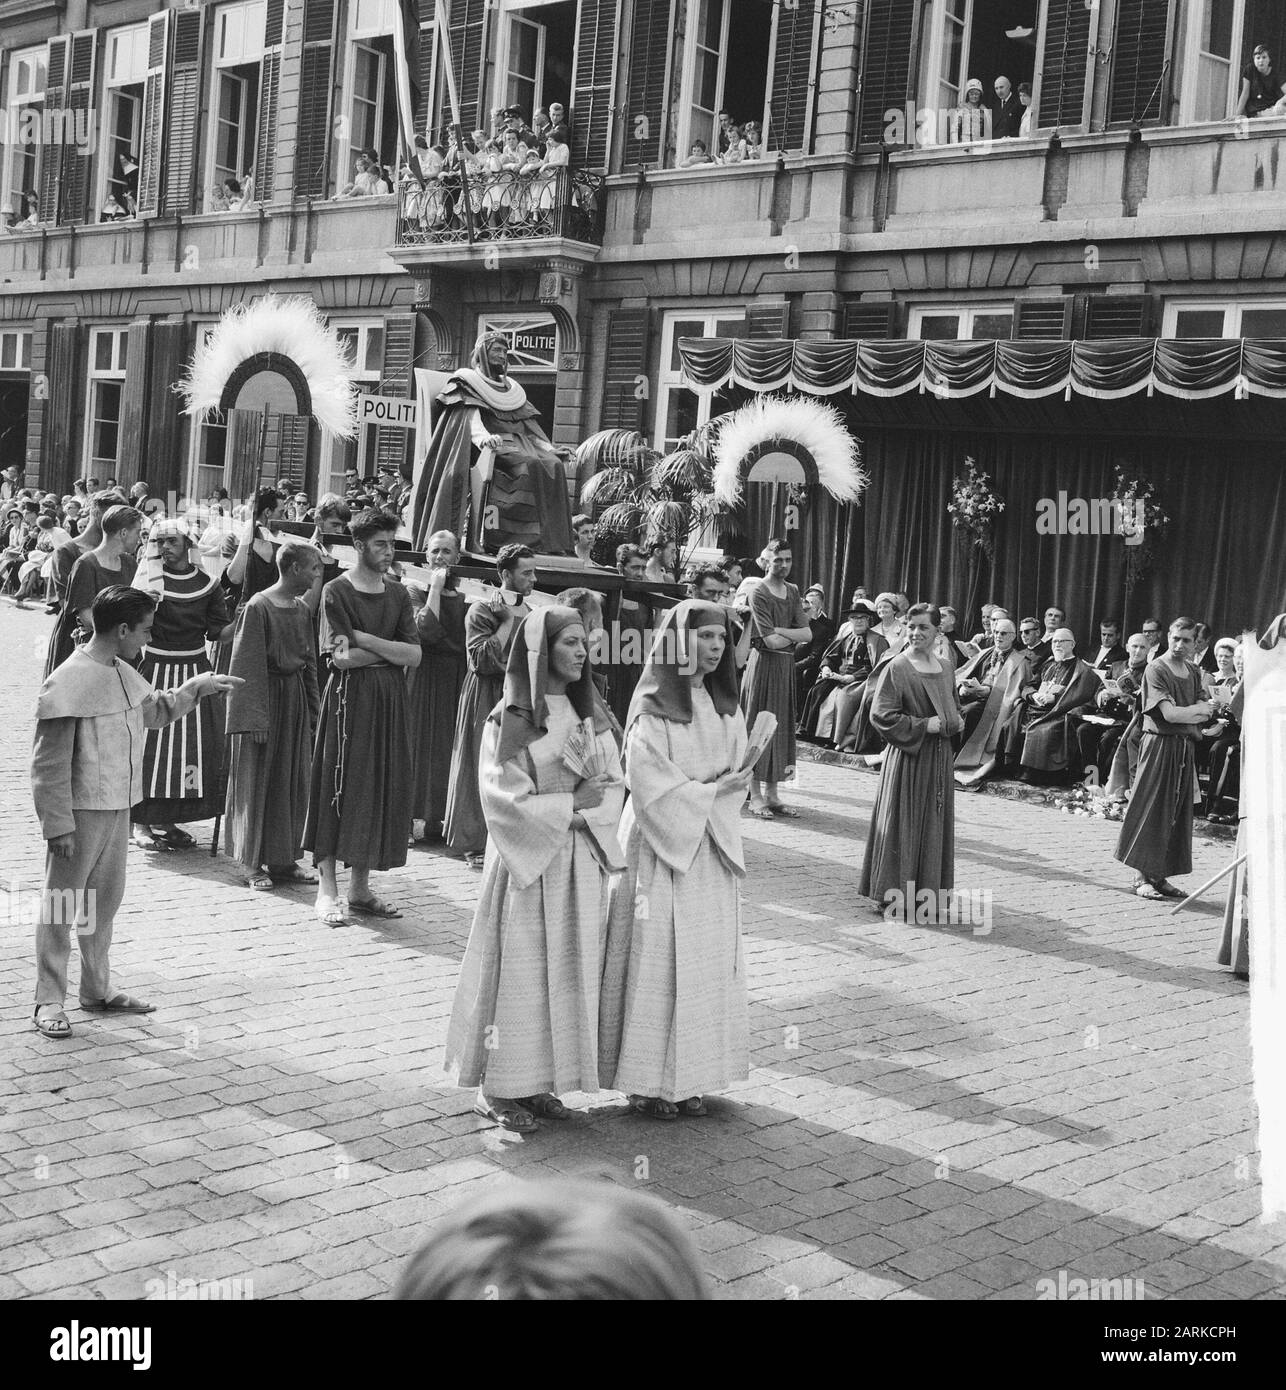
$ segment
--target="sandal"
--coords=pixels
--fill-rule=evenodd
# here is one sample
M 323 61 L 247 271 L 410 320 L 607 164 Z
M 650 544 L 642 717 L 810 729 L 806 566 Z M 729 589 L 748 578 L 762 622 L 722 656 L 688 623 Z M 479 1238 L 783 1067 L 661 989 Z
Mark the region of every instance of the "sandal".
M 318 876 L 294 864 L 286 868 L 275 870 L 269 868 L 268 872 L 274 883 L 317 885 L 318 881 Z
M 520 1099 L 517 1103 L 538 1117 L 559 1120 L 567 1120 L 572 1113 L 556 1095 L 544 1093 Z
M 657 1097 L 647 1097 L 631 1094 L 628 1098 L 631 1110 L 654 1119 L 668 1121 L 678 1119 L 679 1109 L 673 1102 L 669 1102 Z
M 1144 881 L 1135 885 L 1132 891 L 1134 895 L 1142 899 L 1156 901 L 1163 900 L 1167 895 L 1150 882 Z
M 351 911 L 360 915 L 365 915 L 383 919 L 397 919 L 403 916 L 402 912 L 375 895 L 368 899 L 359 899 L 347 898 L 348 906 Z
M 142 849 L 154 852 L 171 852 L 171 845 L 146 828 L 141 826 L 135 828 L 131 836 L 133 844 Z
M 72 1036 L 71 1025 L 60 1005 L 37 1005 L 33 1014 L 33 1027 L 44 1036 L 56 1039 L 63 1039 Z M 42 1018 L 41 1008 L 56 1010 L 56 1012 Z
M 530 1132 L 537 1129 L 538 1125 L 534 1115 L 519 1102 L 510 1100 L 498 1099 L 491 1101 L 480 1095 L 472 1108 L 475 1113 L 491 1120 L 503 1129 L 512 1132 Z
M 139 1014 L 155 1012 L 156 1006 L 139 1000 L 121 992 L 105 1000 L 92 1001 L 80 1000 L 80 1005 L 85 1011 L 104 1013 Z
M 1178 888 L 1167 880 L 1163 880 L 1154 885 L 1157 890 L 1163 897 L 1171 899 L 1182 899 L 1188 896 L 1184 891 Z
M 338 927 L 346 925 L 348 921 L 347 913 L 338 898 L 318 897 L 315 906 L 315 913 L 318 919 L 322 924 L 332 927 Z
M 782 803 L 765 803 L 765 807 L 773 816 L 789 818 L 799 818 L 800 814 L 799 811 Z
M 678 1103 L 678 1114 L 682 1117 L 705 1117 L 710 1113 L 702 1097 L 693 1096 Z
M 757 807 L 753 805 L 746 806 L 747 814 L 755 818 L 768 821 L 775 819 L 773 812 L 765 805 Z
M 248 887 L 256 891 L 269 891 L 275 886 L 273 878 L 267 873 L 261 872 L 247 876 L 246 882 Z
M 484 866 L 485 860 L 485 855 L 481 853 L 466 853 L 464 857 L 466 865 L 472 870 L 481 872 Z
M 192 836 L 175 827 L 154 837 L 160 842 L 175 850 L 188 849 L 195 847 L 197 842 Z

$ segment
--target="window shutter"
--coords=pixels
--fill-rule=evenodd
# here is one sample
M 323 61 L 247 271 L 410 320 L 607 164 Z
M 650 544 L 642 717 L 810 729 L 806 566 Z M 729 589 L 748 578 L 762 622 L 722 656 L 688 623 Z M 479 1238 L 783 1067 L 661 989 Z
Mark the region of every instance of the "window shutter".
M 628 58 L 629 78 L 625 164 L 629 166 L 661 164 L 665 149 L 665 129 L 668 101 L 668 79 L 675 26 L 675 0 L 635 0 Z
M 170 57 L 169 88 L 165 126 L 166 132 L 164 209 L 168 212 L 190 213 L 195 209 L 196 189 L 196 153 L 200 98 L 200 53 L 203 13 L 201 9 L 175 11 L 172 23 L 173 45 Z
M 270 485 L 283 478 L 289 479 L 291 486 L 297 490 L 303 489 L 306 479 L 309 417 L 295 414 L 278 414 L 270 417 L 269 429 L 260 462 L 261 485 Z
M 767 130 L 764 134 L 764 149 L 808 152 L 811 144 L 821 7 L 815 0 L 800 0 L 795 7 L 776 6 Z
M 44 457 L 50 464 L 48 475 L 41 469 L 42 486 L 59 493 L 69 490 L 78 469 L 75 462 L 80 458 L 80 443 L 75 426 L 83 420 L 83 399 L 78 384 L 82 333 L 78 323 L 58 322 L 50 325 L 47 361 L 49 388 L 45 418 L 46 430 Z
M 619 15 L 619 7 L 614 0 L 580 0 L 578 15 L 570 116 L 571 126 L 571 162 L 579 168 L 606 171 L 610 152 Z
M 1019 299 L 1015 301 L 1012 336 L 1016 340 L 1069 340 L 1072 335 L 1072 313 L 1073 301 L 1071 296 Z
M 754 305 L 746 310 L 747 337 L 751 339 L 784 339 L 790 337 L 790 303 Z
M 1112 78 L 1108 121 L 1132 124 L 1163 119 L 1167 97 L 1170 42 L 1171 0 L 1119 0 L 1112 58 Z
M 144 427 L 146 412 L 151 332 L 151 324 L 143 321 L 130 324 L 127 333 L 127 369 L 121 400 L 116 476 L 121 485 L 128 487 L 145 475 L 143 471 Z M 155 484 L 155 480 L 148 478 L 149 483 Z
M 900 306 L 895 301 L 850 301 L 843 306 L 842 335 L 843 340 L 886 340 L 900 337 L 898 327 Z
M 295 173 L 295 194 L 308 198 L 324 198 L 327 191 L 327 157 L 331 141 L 331 109 L 333 56 L 334 0 L 305 0 L 304 11 Z
M 265 51 L 261 61 L 258 103 L 258 121 L 256 134 L 254 172 L 254 199 L 266 205 L 274 199 L 275 165 L 282 43 L 284 0 L 269 0 L 265 25 Z
M 1149 336 L 1151 317 L 1151 297 L 1147 295 L 1108 295 L 1098 294 L 1085 297 L 1084 339 L 1135 338 Z
M 463 133 L 467 136 L 475 128 L 489 128 L 489 111 L 485 110 L 482 95 L 483 66 L 486 58 L 486 29 L 490 0 L 452 0 L 450 8 L 450 23 L 449 46 L 458 93 Z
M 1097 23 L 1098 9 L 1086 7 L 1082 0 L 1049 0 L 1044 46 L 1040 69 L 1041 81 L 1039 109 L 1034 122 L 1039 127 L 1066 127 L 1083 125 L 1085 118 L 1085 87 L 1093 23 Z
M 59 198 L 63 169 L 63 162 L 56 147 L 42 146 L 40 153 L 38 217 L 41 223 L 55 224 L 59 217 Z M 44 109 L 48 111 L 60 110 L 65 106 L 70 62 L 71 35 L 63 35 L 48 40 L 47 73 Z
M 620 428 L 642 430 L 644 422 L 644 401 L 637 398 L 637 378 L 647 375 L 650 319 L 649 311 L 645 308 L 613 310 L 608 317 L 604 385 L 599 429 Z
M 883 141 L 887 110 L 892 109 L 904 114 L 907 101 L 913 97 L 912 44 L 915 26 L 915 0 L 884 0 L 868 7 L 864 50 L 859 138 L 862 143 L 879 143 Z M 907 130 L 907 140 L 914 140 L 914 130 Z
M 406 398 L 411 395 L 411 388 L 416 318 L 414 312 L 389 316 L 386 320 L 380 394 Z M 402 472 L 412 431 L 389 426 L 378 426 L 376 434 L 374 471 L 383 466 L 391 466 Z
M 144 425 L 143 448 L 141 463 L 142 473 L 156 494 L 162 495 L 171 490 L 182 491 L 183 452 L 180 447 L 182 406 L 179 396 L 168 387 L 183 374 L 184 362 L 189 358 L 194 331 L 193 326 L 180 322 L 162 322 L 151 324 L 150 383 Z M 130 342 L 131 363 L 135 346 Z
M 60 221 L 64 223 L 82 223 L 91 218 L 88 206 L 90 192 L 93 145 L 83 148 L 78 143 L 79 133 L 91 129 L 94 118 L 94 87 L 96 66 L 97 30 L 72 34 L 62 133 L 66 142 L 62 149 L 61 198 Z M 76 121 L 77 112 L 84 114 Z
M 165 92 L 171 16 L 175 12 L 164 11 L 149 18 L 147 77 L 145 81 L 141 129 L 141 147 L 138 192 L 138 211 L 140 215 L 156 215 L 160 210 L 162 179 L 163 145 L 165 126 Z

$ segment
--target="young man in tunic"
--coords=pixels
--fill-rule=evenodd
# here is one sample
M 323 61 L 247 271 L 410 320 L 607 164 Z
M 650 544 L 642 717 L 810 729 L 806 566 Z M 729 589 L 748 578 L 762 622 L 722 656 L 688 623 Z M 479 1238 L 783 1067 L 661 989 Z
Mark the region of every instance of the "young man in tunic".
M 1180 617 L 1171 622 L 1167 652 L 1151 661 L 1144 672 L 1140 701 L 1142 724 L 1138 767 L 1114 857 L 1135 870 L 1134 894 L 1149 900 L 1186 895 L 1168 881 L 1170 875 L 1190 873 L 1194 795 L 1196 789 L 1195 750 L 1202 726 L 1210 721 L 1214 705 L 1203 696 L 1202 671 L 1190 660 L 1194 644 L 1195 619 Z
M 46 675 L 75 650 L 77 643 L 87 640 L 92 634 L 91 606 L 96 595 L 107 587 L 132 584 L 137 566 L 136 555 L 144 521 L 142 514 L 129 506 L 113 505 L 104 512 L 100 524 L 100 539 L 96 546 L 76 559 L 69 576 L 64 607 L 54 632 Z
M 74 922 L 81 958 L 80 1003 L 88 1011 L 110 1013 L 149 1013 L 155 1008 L 112 986 L 109 964 L 114 918 L 123 897 L 129 839 L 129 809 L 142 795 L 142 748 L 145 732 L 182 718 L 205 696 L 228 693 L 240 683 L 233 678 L 204 672 L 171 691 L 155 691 L 131 666 L 149 640 L 155 603 L 150 595 L 122 585 L 101 590 L 91 603 L 92 638 L 44 681 L 37 703 L 32 779 L 36 810 L 48 848 L 45 889 L 36 930 L 37 977 L 34 1025 L 46 1037 L 65 1038 L 72 1032 L 64 1011 L 71 929 Z
M 101 519 L 111 507 L 127 505 L 124 494 L 118 491 L 105 491 L 96 494 L 89 505 L 88 518 L 85 528 L 55 549 L 51 565 L 51 576 L 55 601 L 60 609 L 50 637 L 45 670 L 46 678 L 75 649 L 74 635 L 79 625 L 77 613 L 67 603 L 68 587 L 73 569 L 80 558 L 95 549 L 102 541 Z
M 437 531 L 428 538 L 425 554 L 431 577 L 427 593 L 409 586 L 416 608 L 416 625 L 424 656 L 411 682 L 413 762 L 412 840 L 440 839 L 444 821 L 457 714 L 467 670 L 465 630 L 465 602 L 452 572 L 459 561 L 459 542 L 452 531 Z
M 447 1037 L 446 1062 L 458 1085 L 480 1087 L 475 1110 L 508 1130 L 535 1129 L 537 1117 L 564 1119 L 569 1113 L 557 1093 L 596 1090 L 599 1078 L 598 1043 L 603 944 L 612 871 L 624 867 L 615 834 L 625 786 L 614 734 L 591 678 L 587 634 L 577 611 L 557 605 L 540 608 L 525 619 L 511 647 L 503 694 L 486 721 L 480 753 L 480 789 L 489 835 L 481 893 L 463 960 Z M 575 767 L 564 758 L 572 737 L 584 747 Z
M 197 542 L 182 519 L 154 521 L 148 536 L 143 563 L 136 573 L 133 586 L 150 593 L 157 601 L 151 635 L 137 671 L 157 689 L 169 689 L 212 669 L 205 643 L 219 643 L 232 636 L 232 626 L 219 582 L 191 563 L 191 551 Z M 143 849 L 166 851 L 193 847 L 197 841 L 177 823 L 210 819 L 222 813 L 224 801 L 223 759 L 224 751 L 223 705 L 205 701 L 180 721 L 148 732 L 144 749 L 143 800 L 132 808 L 133 842 Z
M 322 602 L 321 650 L 329 655 L 331 672 L 323 699 L 312 765 L 309 805 L 302 846 L 313 853 L 321 878 L 316 905 L 317 917 L 328 926 L 342 926 L 348 918 L 337 887 L 337 863 L 351 867 L 347 910 L 380 918 L 399 918 L 402 913 L 370 890 L 368 873 L 405 865 L 411 801 L 411 750 L 406 669 L 417 667 L 423 657 L 409 597 L 402 585 L 385 577 L 395 558 L 396 516 L 367 511 L 350 526 L 358 558 L 355 568 L 324 586 Z
M 795 730 L 797 721 L 794 698 L 794 651 L 797 644 L 810 641 L 811 631 L 798 588 L 787 581 L 793 558 L 788 541 L 775 539 L 765 547 L 766 576 L 750 594 L 750 620 L 754 628 L 751 654 L 742 680 L 741 699 L 747 724 L 751 729 L 761 709 L 777 715 L 776 734 L 755 766 L 751 784 L 750 813 L 763 820 L 781 816 L 797 818 L 799 813 L 780 802 L 777 784 L 794 776 L 796 756 Z
M 502 592 L 491 600 L 479 600 L 470 605 L 465 617 L 465 639 L 468 669 L 461 689 L 452 753 L 443 832 L 447 846 L 475 870 L 482 871 L 487 835 L 478 785 L 480 748 L 486 720 L 502 693 L 509 652 L 525 617 L 531 612 L 526 600 L 535 586 L 536 564 L 533 551 L 525 545 L 512 544 L 502 547 L 496 559 Z
M 627 1092 L 634 1109 L 660 1120 L 707 1113 L 702 1094 L 723 1089 L 749 1075 L 746 967 L 741 935 L 740 880 L 746 875 L 739 820 L 751 769 L 741 770 L 748 739 L 739 705 L 731 612 L 725 607 L 689 600 L 664 613 L 632 704 L 626 746 L 627 783 L 630 794 L 619 832 L 628 867 L 615 892 L 604 963 L 600 1034 L 600 1076 L 604 1086 Z
M 229 767 L 225 827 L 225 851 L 240 863 L 249 887 L 264 892 L 281 883 L 317 883 L 317 876 L 299 867 L 307 809 L 314 730 L 319 716 L 317 661 L 312 615 L 306 599 L 322 571 L 322 555 L 315 547 L 295 540 L 285 542 L 277 552 L 279 583 L 252 596 L 236 621 L 229 672 L 245 681 L 228 702 Z
M 936 606 L 920 603 L 908 609 L 906 647 L 887 662 L 876 676 L 871 720 L 889 745 L 882 768 L 858 891 L 890 915 L 910 921 L 937 920 L 942 894 L 954 887 L 953 737 L 962 727 L 952 667 L 931 652 L 940 621 Z M 932 902 L 921 902 L 920 890 L 929 890 Z

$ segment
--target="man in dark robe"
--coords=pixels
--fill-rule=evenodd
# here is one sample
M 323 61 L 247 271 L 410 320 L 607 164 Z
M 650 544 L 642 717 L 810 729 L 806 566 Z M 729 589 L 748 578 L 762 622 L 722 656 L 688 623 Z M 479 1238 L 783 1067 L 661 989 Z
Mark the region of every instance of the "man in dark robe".
M 1095 709 L 1092 716 L 1084 718 L 1076 731 L 1079 764 L 1083 769 L 1097 768 L 1098 785 L 1106 786 L 1118 746 L 1133 717 L 1150 649 L 1146 639 L 1140 632 L 1131 636 L 1126 647 L 1127 659 L 1114 664 L 1106 674 L 1104 684 L 1095 696 Z
M 795 651 L 796 699 L 797 708 L 801 708 L 817 677 L 823 654 L 836 637 L 836 623 L 825 613 L 825 593 L 819 586 L 813 586 L 803 594 L 804 609 L 808 617 L 811 636 L 809 641 Z
M 865 600 L 854 600 L 852 608 L 845 614 L 846 622 L 823 655 L 817 681 L 805 701 L 799 727 L 801 734 L 831 743 L 848 730 L 856 716 L 869 678 L 889 647 L 883 635 L 870 631 L 876 617 L 875 607 Z
M 425 463 L 415 486 L 412 529 L 415 548 L 424 549 L 428 536 L 441 529 L 466 538 L 466 547 L 496 552 L 505 544 L 525 544 L 540 553 L 562 555 L 573 552 L 573 539 L 566 473 L 520 383 L 507 375 L 508 349 L 504 334 L 484 333 L 476 343 L 468 366 L 451 374 L 437 400 L 437 418 Z
M 1045 780 L 1052 774 L 1066 775 L 1075 768 L 1077 748 L 1075 733 L 1082 714 L 1093 707 L 1094 698 L 1101 686 L 1101 678 L 1088 664 L 1074 654 L 1075 641 L 1073 633 L 1067 628 L 1060 628 L 1053 635 L 1051 656 L 1039 672 L 1039 684 L 1023 696 L 1028 712 L 1020 759 L 1025 781 Z
M 1043 635 L 1040 620 L 1032 616 L 1021 618 L 1019 625 L 1019 643 L 1021 648 L 1031 652 L 1033 659 L 1032 663 L 1033 671 L 1037 671 L 1051 655 L 1052 647 Z
M 1014 647 L 1016 633 L 1012 617 L 992 618 L 993 647 L 985 650 L 955 673 L 963 718 L 963 744 L 955 760 L 956 779 L 964 786 L 974 787 L 999 767 L 1003 769 L 1007 757 L 1013 752 L 1018 740 L 1022 710 L 1020 697 L 1032 679 L 1034 667 L 1033 653 Z
M 1194 644 L 1194 620 L 1182 616 L 1170 624 L 1168 652 L 1150 662 L 1144 674 L 1141 701 L 1143 723 L 1138 768 L 1114 857 L 1135 870 L 1134 894 L 1145 899 L 1186 896 L 1168 881 L 1170 875 L 1191 873 L 1191 857 L 1195 776 L 1195 744 L 1202 726 L 1210 721 L 1214 707 L 1204 696 L 1200 669 L 1190 660 Z

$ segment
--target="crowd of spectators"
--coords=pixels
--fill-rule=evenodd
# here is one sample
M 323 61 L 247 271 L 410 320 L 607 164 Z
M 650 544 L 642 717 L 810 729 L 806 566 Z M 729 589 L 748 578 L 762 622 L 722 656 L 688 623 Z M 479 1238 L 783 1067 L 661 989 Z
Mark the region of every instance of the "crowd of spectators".
M 718 112 L 718 122 L 713 138 L 713 150 L 708 142 L 699 138 L 693 140 L 688 153 L 679 163 L 682 168 L 734 164 L 762 159 L 762 137 L 759 123 L 751 120 L 743 124 L 735 122 L 727 110 Z

